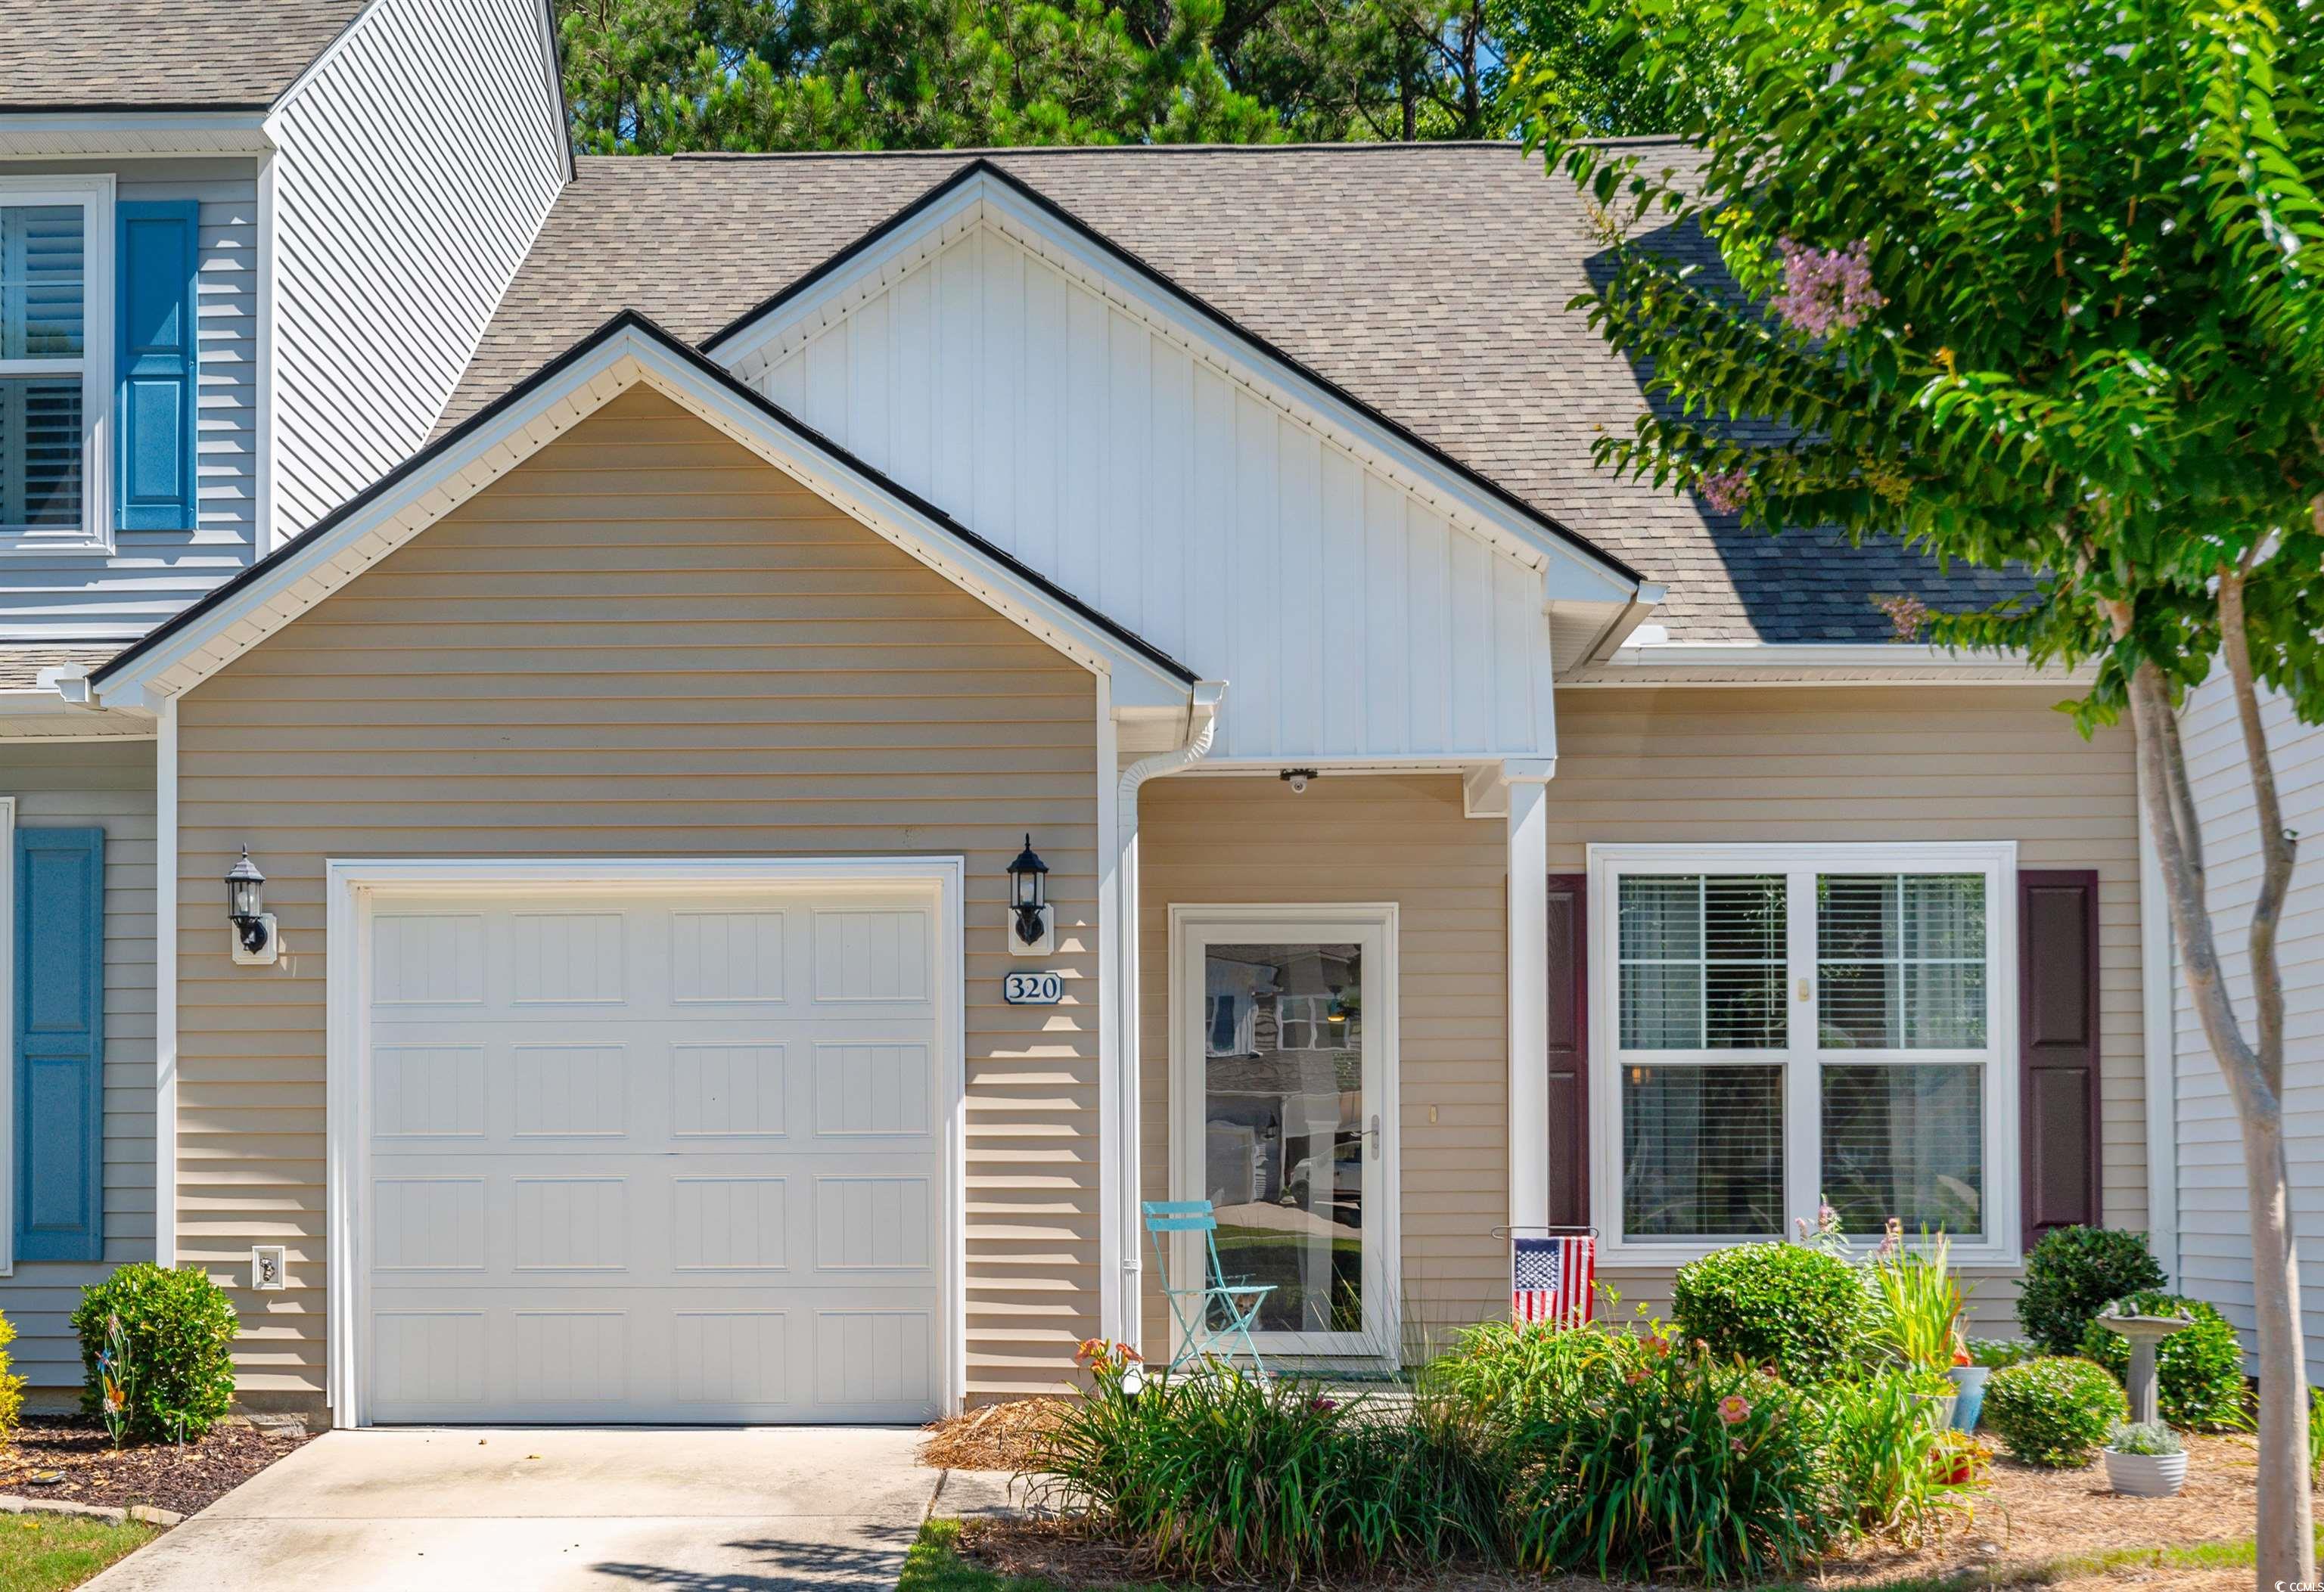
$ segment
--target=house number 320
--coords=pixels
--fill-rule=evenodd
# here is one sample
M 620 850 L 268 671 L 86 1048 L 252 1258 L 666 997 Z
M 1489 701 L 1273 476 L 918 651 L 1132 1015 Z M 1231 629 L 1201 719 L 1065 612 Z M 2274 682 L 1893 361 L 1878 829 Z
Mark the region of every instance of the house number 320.
M 1060 1003 L 1063 993 L 1063 975 L 1051 971 L 1015 971 L 1004 976 L 1004 999 L 1010 1004 L 1053 1005 Z

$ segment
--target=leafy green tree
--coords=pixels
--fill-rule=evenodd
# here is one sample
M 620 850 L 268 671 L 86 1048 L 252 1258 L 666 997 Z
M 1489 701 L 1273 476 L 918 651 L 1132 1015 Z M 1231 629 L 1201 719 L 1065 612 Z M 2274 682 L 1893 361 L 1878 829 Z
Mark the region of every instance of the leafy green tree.
M 1653 72 L 1615 19 L 1591 0 L 1491 0 L 1494 37 L 1505 63 L 1489 86 L 1508 123 L 1532 136 L 1600 137 L 1676 133 L 1702 119 L 1733 115 L 1740 83 L 1736 64 L 1716 56 L 1665 63 L 1660 73 Z
M 1277 117 L 1231 86 L 1209 48 L 1220 0 L 1179 0 L 1157 35 L 1139 38 L 1123 11 L 1096 0 L 806 0 L 779 7 L 761 0 L 564 0 L 562 17 L 568 97 L 583 145 L 603 152 L 669 152 L 692 150 L 893 149 L 1157 141 L 1249 142 L 1281 136 Z
M 1642 83 L 1637 103 L 1705 146 L 1702 163 L 1577 142 L 1542 119 L 1550 162 L 1589 186 L 1624 232 L 1604 289 L 1581 301 L 1611 345 L 1650 372 L 1648 415 L 1600 448 L 1604 464 L 1685 490 L 1765 530 L 1831 525 L 2027 575 L 2024 598 L 1988 612 L 1928 615 L 1932 639 L 2095 668 L 2094 683 L 2070 708 L 2084 729 L 2128 714 L 2186 985 L 2237 1109 L 2247 1173 L 2262 1392 L 2257 1585 L 2313 1582 L 2299 1294 L 2283 1139 L 2283 992 L 2275 937 L 2296 849 L 2283 824 L 2259 706 L 2263 687 L 2281 692 L 2308 725 L 2324 713 L 2324 208 L 2323 22 L 2317 0 L 1751 0 L 1702 13 L 1683 0 L 1591 0 L 1589 15 Z M 2224 981 L 2174 702 L 2217 668 L 2234 693 L 2263 875 L 2247 932 L 2253 996 L 2240 1013 Z M 1697 62 L 1736 63 L 1739 115 L 1711 115 L 1694 94 Z M 1667 241 L 1697 227 L 1716 245 L 1726 276 L 1691 269 Z

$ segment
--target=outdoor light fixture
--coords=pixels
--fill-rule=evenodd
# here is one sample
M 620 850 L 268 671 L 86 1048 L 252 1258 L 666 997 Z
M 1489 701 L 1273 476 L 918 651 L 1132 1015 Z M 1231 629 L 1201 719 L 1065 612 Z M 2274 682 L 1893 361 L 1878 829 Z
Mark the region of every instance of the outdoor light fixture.
M 1318 771 L 1311 768 L 1295 768 L 1280 770 L 1278 778 L 1287 785 L 1295 795 L 1304 794 L 1310 781 L 1318 777 Z
M 264 877 L 252 860 L 245 846 L 239 859 L 225 878 L 228 897 L 228 915 L 235 930 L 234 961 L 243 965 L 263 965 L 274 962 L 277 952 L 275 918 L 263 908 Z
M 1008 867 L 1014 919 L 1011 949 L 1018 955 L 1046 954 L 1051 948 L 1053 919 L 1046 901 L 1046 878 L 1050 869 L 1032 849 L 1028 833 L 1024 849 Z

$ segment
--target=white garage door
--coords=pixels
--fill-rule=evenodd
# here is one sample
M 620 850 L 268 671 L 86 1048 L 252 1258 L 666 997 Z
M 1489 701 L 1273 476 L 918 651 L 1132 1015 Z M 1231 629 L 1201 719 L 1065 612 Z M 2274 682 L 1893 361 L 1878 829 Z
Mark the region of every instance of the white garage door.
M 945 1239 L 936 907 L 927 894 L 837 892 L 382 899 L 371 920 L 364 1234 L 366 1414 L 381 1422 L 925 1421 L 937 1409 Z

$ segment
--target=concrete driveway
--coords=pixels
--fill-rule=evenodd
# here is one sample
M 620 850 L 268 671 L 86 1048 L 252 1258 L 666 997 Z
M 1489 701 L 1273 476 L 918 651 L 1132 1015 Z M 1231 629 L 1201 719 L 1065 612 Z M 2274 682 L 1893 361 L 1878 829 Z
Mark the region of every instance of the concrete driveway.
M 892 1587 L 917 1529 L 931 1511 L 966 1514 L 1003 1505 L 1003 1477 L 923 1468 L 915 1460 L 922 1433 L 911 1429 L 791 1428 L 733 1430 L 545 1429 L 335 1431 L 305 1446 L 88 1584 L 95 1592 L 222 1592 L 243 1587 L 329 1587 L 336 1592 L 640 1587 L 715 1589 Z

